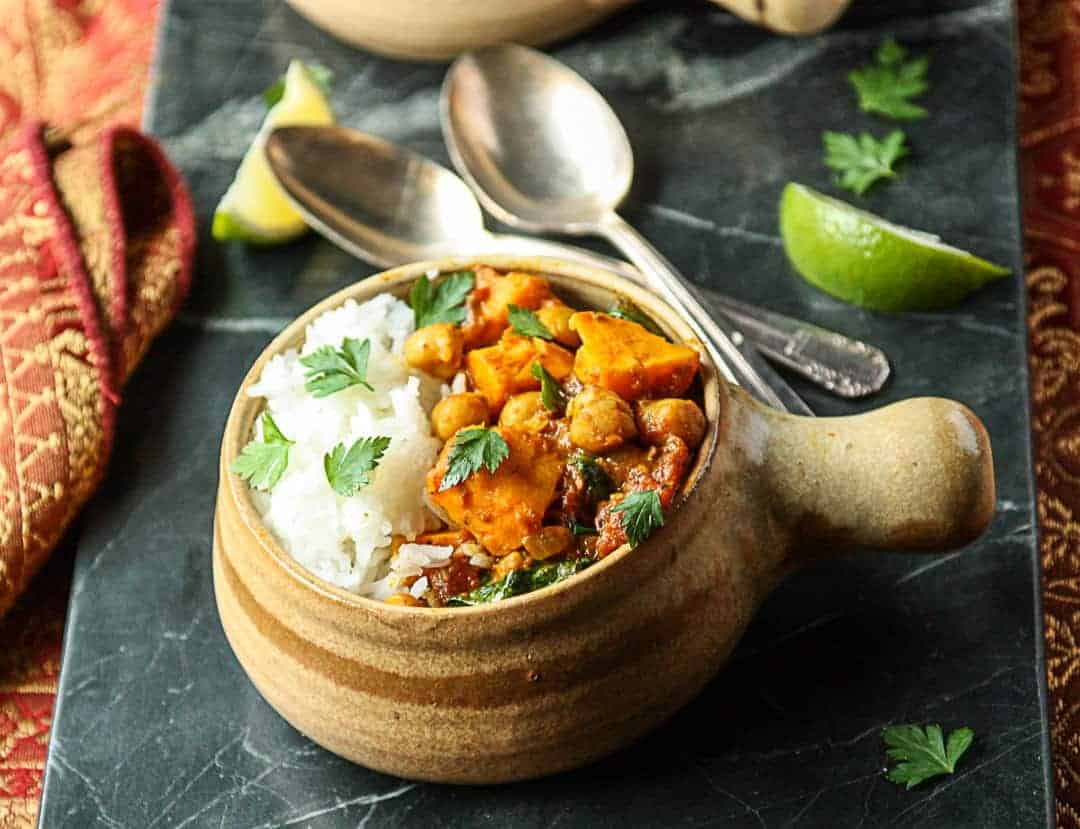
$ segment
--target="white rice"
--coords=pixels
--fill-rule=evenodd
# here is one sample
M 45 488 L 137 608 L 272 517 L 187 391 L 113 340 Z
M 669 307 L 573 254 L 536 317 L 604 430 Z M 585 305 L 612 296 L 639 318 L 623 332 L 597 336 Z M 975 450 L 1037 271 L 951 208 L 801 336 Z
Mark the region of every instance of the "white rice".
M 421 567 L 447 562 L 452 548 L 402 544 L 392 573 L 389 567 L 391 536 L 402 535 L 409 539 L 441 524 L 426 505 L 424 478 L 435 462 L 442 443 L 433 435 L 429 415 L 441 392 L 439 381 L 407 367 L 403 354 L 404 341 L 414 330 L 413 313 L 405 303 L 385 294 L 362 304 L 351 301 L 318 317 L 308 328 L 302 350 L 292 349 L 271 359 L 247 394 L 261 398 L 283 434 L 293 442 L 286 472 L 270 493 L 253 492 L 254 501 L 269 528 L 293 557 L 320 578 L 351 591 L 383 598 L 400 589 L 403 575 L 420 575 Z M 367 377 L 375 392 L 356 385 L 321 399 L 304 390 L 304 369 L 298 359 L 322 346 L 340 347 L 345 337 L 371 340 Z M 381 435 L 392 439 L 368 485 L 349 498 L 338 496 L 327 482 L 322 459 L 338 442 L 350 447 L 358 438 Z

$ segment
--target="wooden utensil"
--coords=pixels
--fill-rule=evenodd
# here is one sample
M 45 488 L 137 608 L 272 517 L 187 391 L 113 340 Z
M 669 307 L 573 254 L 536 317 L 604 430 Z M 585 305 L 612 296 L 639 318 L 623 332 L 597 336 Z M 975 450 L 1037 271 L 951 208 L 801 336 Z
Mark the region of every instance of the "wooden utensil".
M 248 373 L 231 409 L 222 444 L 213 556 L 214 585 L 221 621 L 236 656 L 264 697 L 295 727 L 335 753 L 378 770 L 414 779 L 463 783 L 490 783 L 532 778 L 579 766 L 624 746 L 664 721 L 716 675 L 764 598 L 785 576 L 819 558 L 855 549 L 943 550 L 966 544 L 985 529 L 995 506 L 991 448 L 983 425 L 966 407 L 948 400 L 921 397 L 848 418 L 798 418 L 768 409 L 718 378 L 715 366 L 703 360 L 703 401 L 710 429 L 679 505 L 662 528 L 635 550 L 621 549 L 573 579 L 525 596 L 473 608 L 433 609 L 392 606 L 356 596 L 317 579 L 284 551 L 262 522 L 245 483 L 228 471 L 262 406 L 245 392 L 273 354 L 301 344 L 308 323 L 348 299 L 364 301 L 385 290 L 404 297 L 413 281 L 434 267 L 443 272 L 473 267 L 476 260 L 457 258 L 400 267 L 362 281 L 327 299 L 300 317 L 270 344 Z M 545 272 L 557 292 L 577 307 L 607 307 L 615 293 L 626 296 L 657 321 L 674 340 L 690 341 L 689 325 L 648 291 L 606 271 L 540 258 L 489 257 L 483 260 L 497 268 Z

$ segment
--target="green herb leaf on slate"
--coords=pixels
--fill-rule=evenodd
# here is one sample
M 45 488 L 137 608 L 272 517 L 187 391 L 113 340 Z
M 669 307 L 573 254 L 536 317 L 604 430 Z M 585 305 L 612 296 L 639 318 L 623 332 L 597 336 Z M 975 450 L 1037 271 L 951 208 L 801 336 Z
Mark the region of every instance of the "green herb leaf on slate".
M 654 489 L 630 493 L 611 510 L 621 515 L 621 523 L 631 547 L 636 547 L 648 538 L 653 532 L 664 524 L 664 515 L 658 492 Z
M 558 413 L 564 412 L 567 404 L 566 396 L 561 386 L 539 361 L 534 361 L 530 370 L 533 377 L 539 380 L 541 384 L 541 401 L 544 407 L 551 412 Z
M 838 172 L 837 184 L 862 196 L 877 180 L 893 178 L 896 174 L 894 167 L 896 162 L 908 155 L 909 151 L 905 144 L 906 136 L 902 131 L 896 130 L 887 135 L 884 140 L 878 141 L 871 135 L 864 132 L 856 136 L 849 134 L 825 131 L 822 136 L 826 153 L 825 165 Z
M 344 497 L 349 497 L 371 483 L 370 474 L 376 467 L 391 441 L 389 437 L 379 436 L 358 439 L 347 451 L 343 443 L 337 444 L 332 451 L 324 456 L 324 468 L 327 480 L 336 493 Z
M 324 346 L 299 359 L 301 365 L 308 369 L 305 373 L 305 389 L 319 399 L 355 385 L 361 385 L 370 390 L 374 390 L 367 380 L 367 370 L 370 351 L 370 341 L 345 338 L 340 349 Z
M 898 120 L 911 120 L 923 118 L 928 114 L 926 109 L 909 101 L 925 93 L 928 87 L 926 78 L 929 62 L 926 56 L 906 61 L 906 50 L 891 37 L 882 43 L 875 56 L 875 63 L 849 72 L 848 79 L 857 91 L 859 108 L 866 112 L 879 114 Z
M 258 490 L 269 491 L 279 482 L 288 466 L 289 448 L 295 443 L 283 435 L 269 412 L 264 412 L 261 417 L 262 429 L 262 441 L 252 440 L 246 445 L 230 467 L 233 472 L 247 481 L 251 487 Z
M 517 333 L 524 336 L 537 337 L 549 341 L 553 340 L 554 336 L 533 311 L 513 304 L 508 304 L 508 318 L 511 328 Z
M 425 276 L 421 276 L 414 284 L 409 295 L 409 303 L 413 310 L 416 329 L 440 322 L 461 324 L 466 318 L 466 300 L 475 283 L 475 274 L 471 271 L 459 271 L 450 274 L 436 284 Z
M 932 724 L 925 727 L 910 724 L 890 726 L 884 729 L 883 739 L 888 748 L 886 756 L 899 763 L 886 773 L 889 780 L 910 789 L 931 778 L 953 773 L 959 760 L 973 742 L 974 732 L 969 728 L 960 728 L 951 732 L 946 745 L 941 726 Z
M 493 474 L 509 455 L 509 447 L 497 430 L 481 427 L 470 427 L 459 432 L 454 436 L 448 459 L 447 470 L 439 486 L 439 491 L 443 491 L 459 484 L 483 468 Z

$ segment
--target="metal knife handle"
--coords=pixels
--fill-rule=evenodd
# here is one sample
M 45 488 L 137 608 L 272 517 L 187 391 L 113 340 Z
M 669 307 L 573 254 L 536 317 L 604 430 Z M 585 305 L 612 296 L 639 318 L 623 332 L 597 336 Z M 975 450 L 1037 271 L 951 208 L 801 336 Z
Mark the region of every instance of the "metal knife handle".
M 862 342 L 828 330 L 726 297 L 712 296 L 715 303 L 735 324 L 741 333 L 750 340 L 771 359 L 796 372 L 833 393 L 846 398 L 856 398 L 871 394 L 881 389 L 891 372 L 887 357 L 881 350 Z

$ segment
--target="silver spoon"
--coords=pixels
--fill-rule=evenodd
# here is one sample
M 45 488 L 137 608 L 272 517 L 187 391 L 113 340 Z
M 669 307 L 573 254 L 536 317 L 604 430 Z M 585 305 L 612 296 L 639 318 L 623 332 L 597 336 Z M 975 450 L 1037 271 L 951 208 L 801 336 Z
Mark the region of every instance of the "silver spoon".
M 312 227 L 351 254 L 384 267 L 456 254 L 506 253 L 544 255 L 611 270 L 640 283 L 642 274 L 630 264 L 580 248 L 530 237 L 491 234 L 484 229 L 482 213 L 474 195 L 456 174 L 427 158 L 360 131 L 338 126 L 316 127 L 292 126 L 273 131 L 265 148 L 270 165 L 291 200 Z M 743 304 L 726 297 L 714 297 L 718 305 L 736 321 L 747 338 L 774 359 L 841 396 L 856 397 L 878 391 L 890 374 L 886 355 L 872 346 L 776 313 Z
M 668 260 L 614 211 L 632 184 L 633 158 L 628 138 L 617 117 L 600 94 L 571 69 L 531 48 L 508 44 L 472 51 L 455 60 L 448 73 L 440 100 L 444 135 L 454 162 L 490 212 L 508 224 L 532 231 L 603 235 L 636 265 L 654 290 L 687 315 L 689 323 L 729 381 L 738 382 L 754 396 L 773 407 L 804 414 L 812 414 L 800 398 L 750 346 L 741 351 L 726 330 L 706 310 Z

